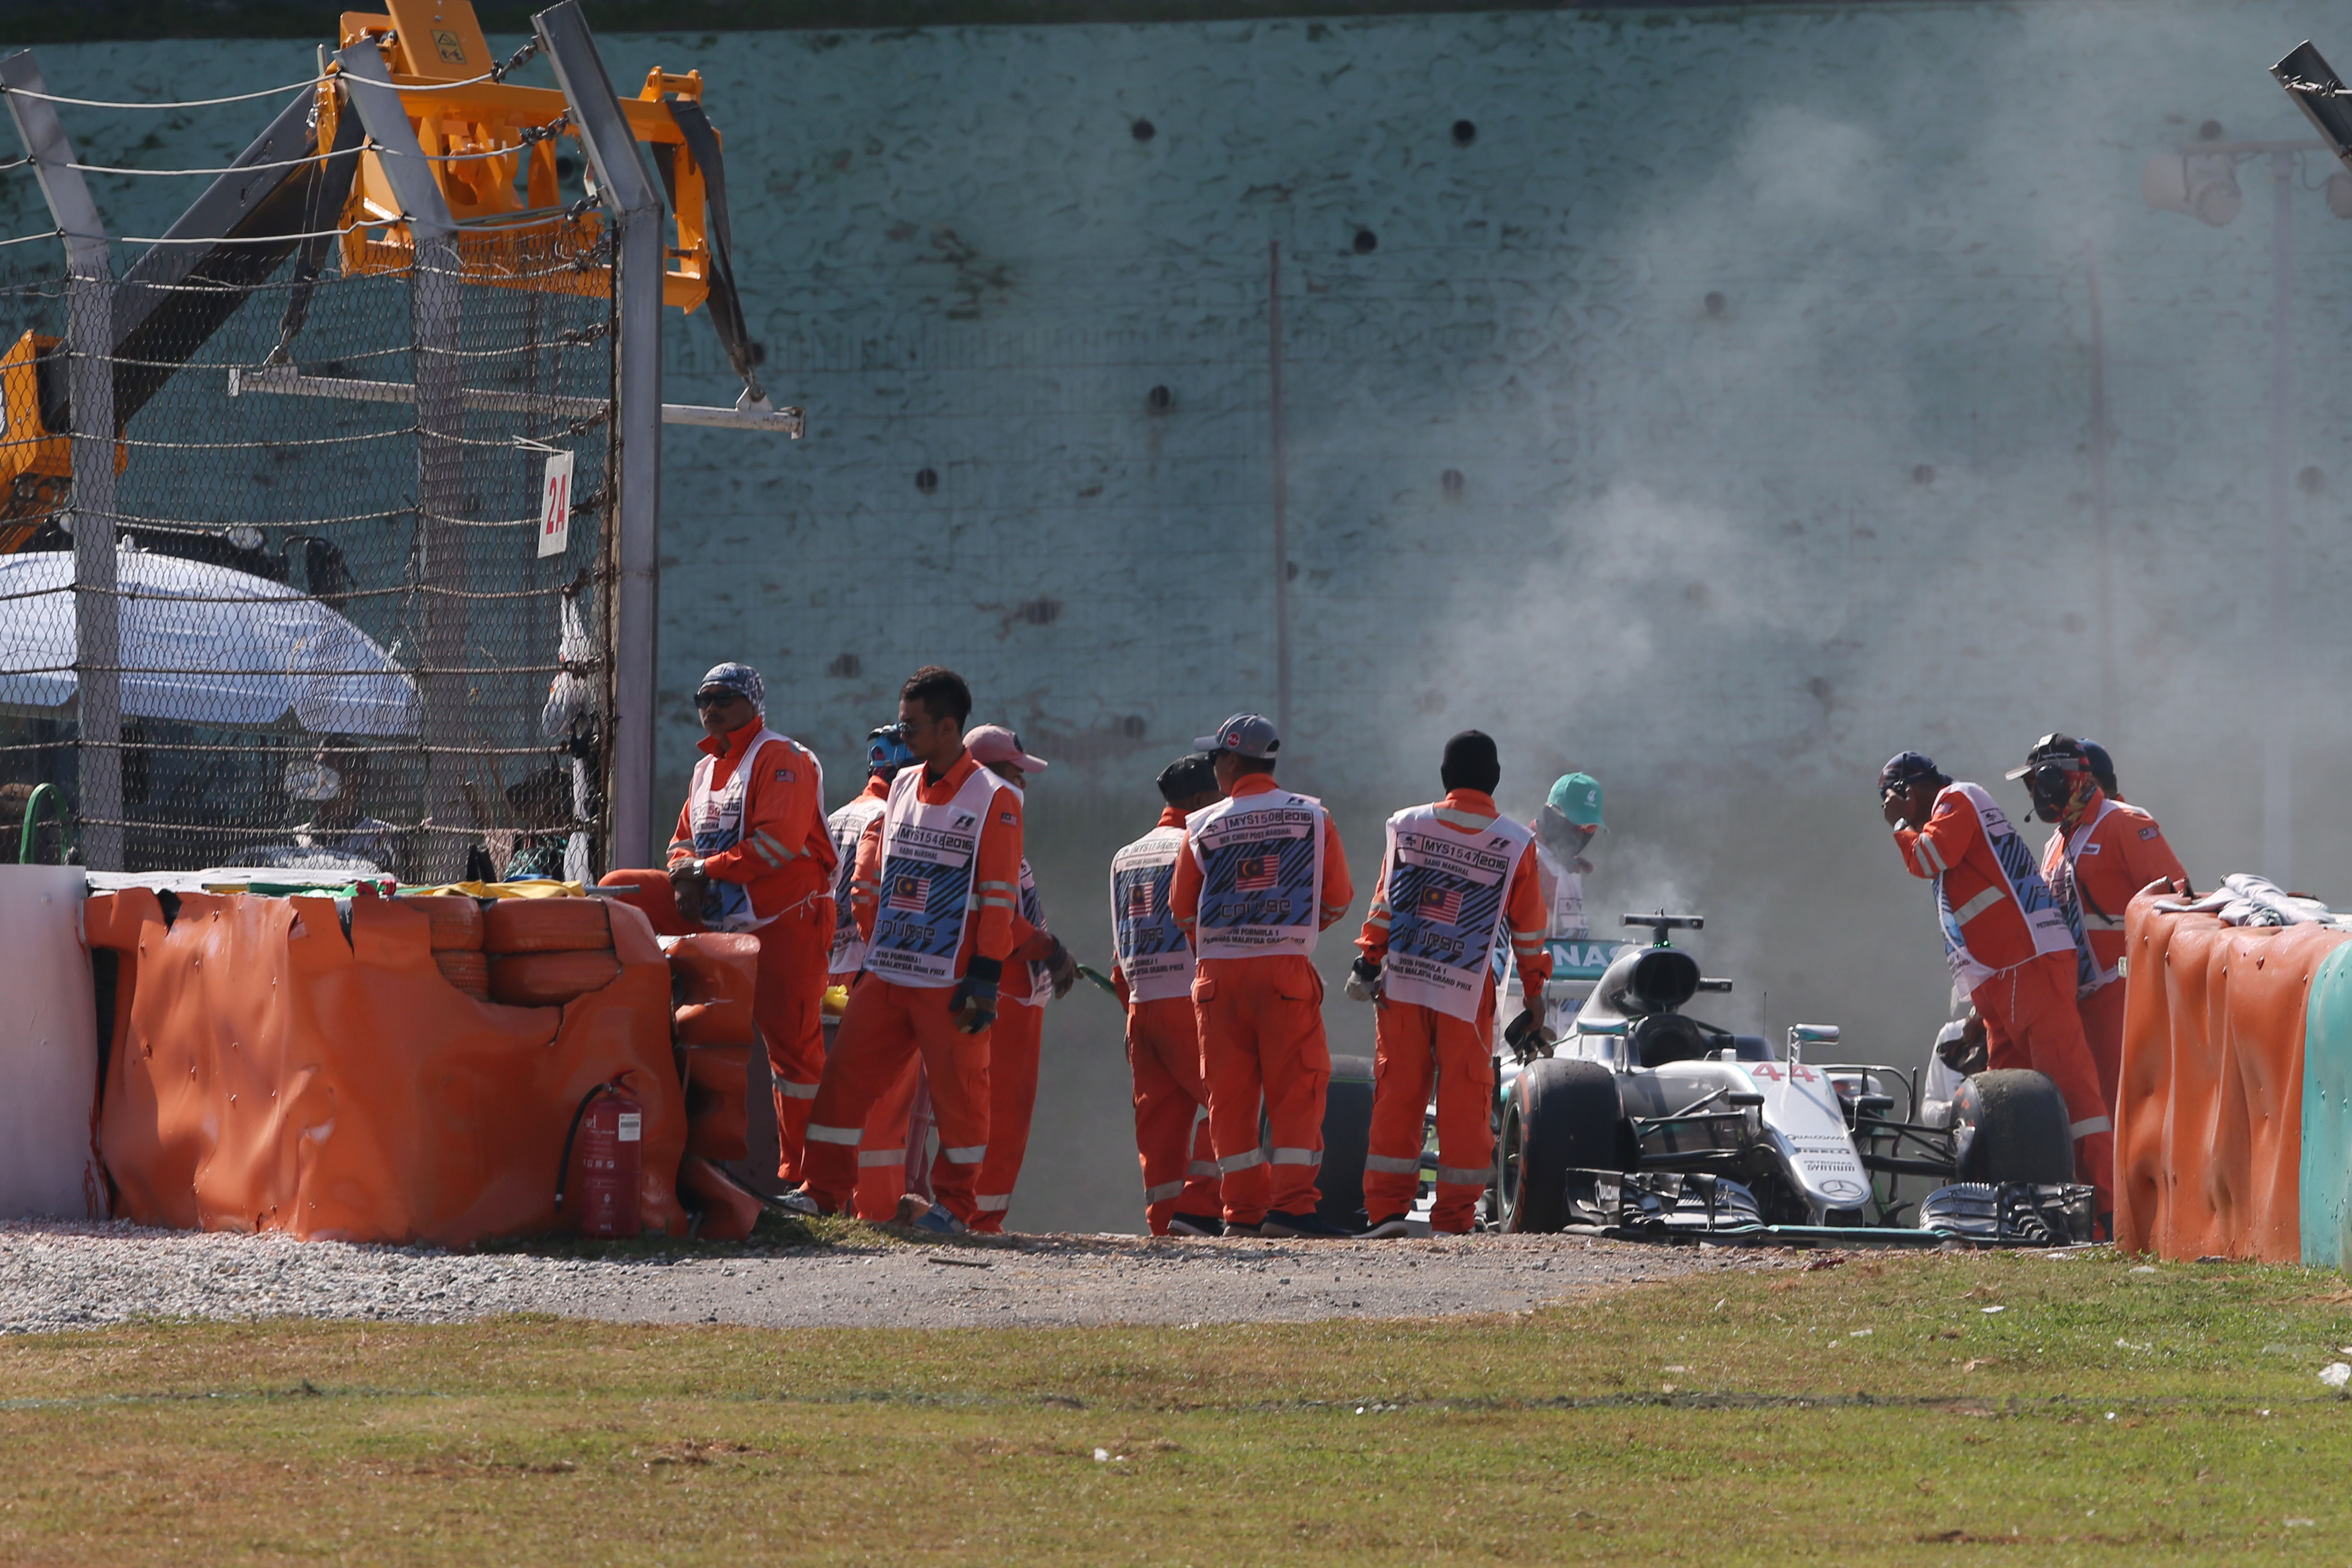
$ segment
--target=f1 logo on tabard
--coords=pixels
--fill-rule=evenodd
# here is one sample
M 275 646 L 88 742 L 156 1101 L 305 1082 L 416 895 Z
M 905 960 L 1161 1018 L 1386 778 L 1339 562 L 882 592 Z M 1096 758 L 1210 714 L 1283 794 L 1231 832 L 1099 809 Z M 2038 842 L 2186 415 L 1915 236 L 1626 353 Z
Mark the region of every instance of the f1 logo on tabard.
M 550 455 L 545 463 L 541 501 L 537 552 L 539 557 L 560 555 L 567 551 L 574 456 L 568 451 Z

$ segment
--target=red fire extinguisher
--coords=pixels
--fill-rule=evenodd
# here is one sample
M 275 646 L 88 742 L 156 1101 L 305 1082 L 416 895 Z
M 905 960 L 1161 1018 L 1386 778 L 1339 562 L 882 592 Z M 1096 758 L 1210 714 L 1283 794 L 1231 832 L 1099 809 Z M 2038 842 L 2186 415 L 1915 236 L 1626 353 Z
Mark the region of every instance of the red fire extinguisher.
M 641 1156 L 644 1116 L 642 1107 L 615 1081 L 596 1086 L 579 1102 L 567 1137 L 555 1199 L 559 1220 L 564 1215 L 572 1152 L 575 1141 L 580 1150 L 582 1184 L 572 1224 L 581 1234 L 600 1238 L 634 1238 L 640 1234 Z

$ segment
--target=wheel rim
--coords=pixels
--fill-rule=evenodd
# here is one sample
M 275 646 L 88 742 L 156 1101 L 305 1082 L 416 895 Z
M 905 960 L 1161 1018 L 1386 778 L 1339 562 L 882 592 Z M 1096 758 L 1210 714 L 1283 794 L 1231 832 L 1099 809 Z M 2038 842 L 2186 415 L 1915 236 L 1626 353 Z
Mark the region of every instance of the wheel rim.
M 1515 1096 L 1506 1110 L 1501 1143 L 1501 1154 L 1497 1184 L 1497 1196 L 1500 1208 L 1499 1225 L 1507 1231 L 1514 1228 L 1517 1211 L 1520 1179 L 1520 1156 L 1523 1143 L 1522 1128 Z

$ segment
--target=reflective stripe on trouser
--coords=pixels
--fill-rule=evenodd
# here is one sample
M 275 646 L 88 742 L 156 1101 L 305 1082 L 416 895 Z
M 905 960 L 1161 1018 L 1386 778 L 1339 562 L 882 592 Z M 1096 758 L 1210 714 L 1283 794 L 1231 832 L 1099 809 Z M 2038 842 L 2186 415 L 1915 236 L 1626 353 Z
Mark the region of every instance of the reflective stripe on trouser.
M 1426 1005 L 1383 1000 L 1377 1005 L 1374 1097 L 1363 1185 L 1366 1213 L 1374 1223 L 1411 1210 L 1418 1192 L 1426 1110 L 1434 1079 L 1440 1168 L 1431 1221 L 1434 1232 L 1457 1233 L 1471 1229 L 1476 1203 L 1486 1184 L 1494 1149 L 1489 1112 L 1495 1070 L 1490 1051 L 1492 1000 L 1475 1021 L 1465 1021 Z
M 907 987 L 870 975 L 852 990 L 810 1116 L 811 1134 L 804 1165 L 810 1194 L 826 1209 L 838 1210 L 850 1201 L 856 1188 L 858 1141 L 874 1106 L 919 1055 L 928 1075 L 936 1120 L 944 1146 L 931 1178 L 938 1201 L 969 1226 L 976 1216 L 975 1182 L 987 1141 L 989 1037 L 959 1035 L 949 1015 L 950 987 Z M 814 1133 L 817 1127 L 852 1130 L 849 1142 L 836 1143 Z
M 2118 1105 L 2126 985 L 2118 979 L 2077 1000 L 2078 1012 L 2107 1112 L 2112 1116 Z
M 914 1137 L 913 1112 L 923 1079 L 920 1058 L 909 1058 L 900 1073 L 877 1100 L 862 1126 L 855 1200 L 851 1209 L 857 1218 L 877 1222 L 894 1220 L 901 1195 L 916 1189 L 917 1166 L 928 1181 L 928 1121 L 924 1128 L 925 1141 L 919 1147 Z M 919 1156 L 910 1161 L 909 1151 L 919 1148 Z
M 834 920 L 829 900 L 816 900 L 790 910 L 752 933 L 761 944 L 753 1016 L 767 1053 L 773 1092 L 779 1151 L 778 1179 L 795 1185 L 803 1176 L 804 1133 L 825 1062 L 822 1003 Z
M 2075 995 L 2076 961 L 2072 951 L 2042 955 L 1996 973 L 1972 990 L 1971 997 L 1987 1026 L 1988 1066 L 1995 1069 L 2031 1068 L 2050 1077 L 2060 1089 L 2073 1124 L 2105 1122 L 2108 1113 L 2089 1046 L 2085 1040 Z M 2114 1136 L 2104 1127 L 2075 1138 L 2076 1178 L 2096 1188 L 2095 1208 L 2102 1214 L 2113 1212 Z
M 778 1177 L 789 1184 L 801 1181 L 805 1131 L 825 1059 L 821 1006 L 834 920 L 830 900 L 820 899 L 803 905 L 750 933 L 760 942 L 752 1014 L 756 1027 L 766 1050 L 774 1103 L 779 1152 Z M 602 885 L 627 889 L 621 898 L 646 914 L 657 935 L 687 935 L 706 929 L 679 916 L 666 871 L 630 868 L 607 874 Z
M 1001 1233 L 1025 1154 L 1036 1094 L 1044 1008 L 1008 1000 L 990 1031 L 990 1112 L 987 1152 L 978 1178 L 978 1205 L 983 1215 L 974 1228 L 990 1233 Z
M 1322 984 L 1310 962 L 1301 955 L 1285 954 L 1244 959 L 1204 959 L 1199 963 L 1192 993 L 1201 1043 L 1202 1075 L 1209 1091 L 1212 1141 L 1223 1173 L 1222 1192 L 1225 1219 L 1234 1224 L 1257 1224 L 1270 1208 L 1290 1213 L 1311 1213 L 1318 1205 L 1317 1164 L 1305 1159 L 1268 1162 L 1258 1142 L 1261 1097 L 1274 1149 L 1319 1157 L 1330 1060 L 1321 1019 Z
M 1166 1235 L 1169 1219 L 1178 1213 L 1214 1218 L 1222 1213 L 1221 1184 L 1206 1122 L 1207 1091 L 1201 1077 L 1197 1030 L 1193 1005 L 1188 996 L 1131 1003 L 1125 1038 L 1131 1073 L 1136 1138 L 1150 1234 Z

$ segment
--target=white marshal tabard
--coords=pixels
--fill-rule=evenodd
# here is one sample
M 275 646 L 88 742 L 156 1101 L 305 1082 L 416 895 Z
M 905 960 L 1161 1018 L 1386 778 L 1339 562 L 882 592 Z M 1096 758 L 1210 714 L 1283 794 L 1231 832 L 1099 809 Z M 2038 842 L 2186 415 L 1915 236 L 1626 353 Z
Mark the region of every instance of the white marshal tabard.
M 827 819 L 828 832 L 837 855 L 835 886 L 836 921 L 828 956 L 828 973 L 852 973 L 863 968 L 866 943 L 857 929 L 854 913 L 855 869 L 859 843 L 867 826 L 886 810 L 886 800 L 861 795 L 833 813 Z
M 1383 885 L 1391 925 L 1381 992 L 1389 1001 L 1426 1005 L 1465 1021 L 1475 1021 L 1485 1005 L 1511 878 L 1533 837 L 1528 829 L 1498 816 L 1486 828 L 1469 834 L 1446 825 L 1431 805 L 1398 812 L 1387 824 Z
M 1195 928 L 1195 949 L 1202 959 L 1244 958 L 1290 953 L 1312 955 L 1319 926 L 1327 815 L 1320 801 L 1278 789 L 1225 799 L 1187 817 L 1187 847 L 1203 874 Z
M 1118 852 L 1111 866 L 1111 893 L 1115 954 L 1133 1001 L 1143 1002 L 1189 997 L 1194 969 L 1192 951 L 1173 917 L 1171 900 L 1174 867 L 1184 844 L 1184 829 L 1171 826 L 1157 828 Z
M 921 801 L 922 767 L 909 766 L 894 778 L 885 816 L 882 870 L 876 922 L 865 958 L 865 970 L 884 980 L 913 987 L 945 988 L 956 984 L 956 960 L 978 898 L 973 871 L 980 838 L 997 794 L 1011 787 L 985 767 L 975 767 L 950 802 L 935 805 Z

